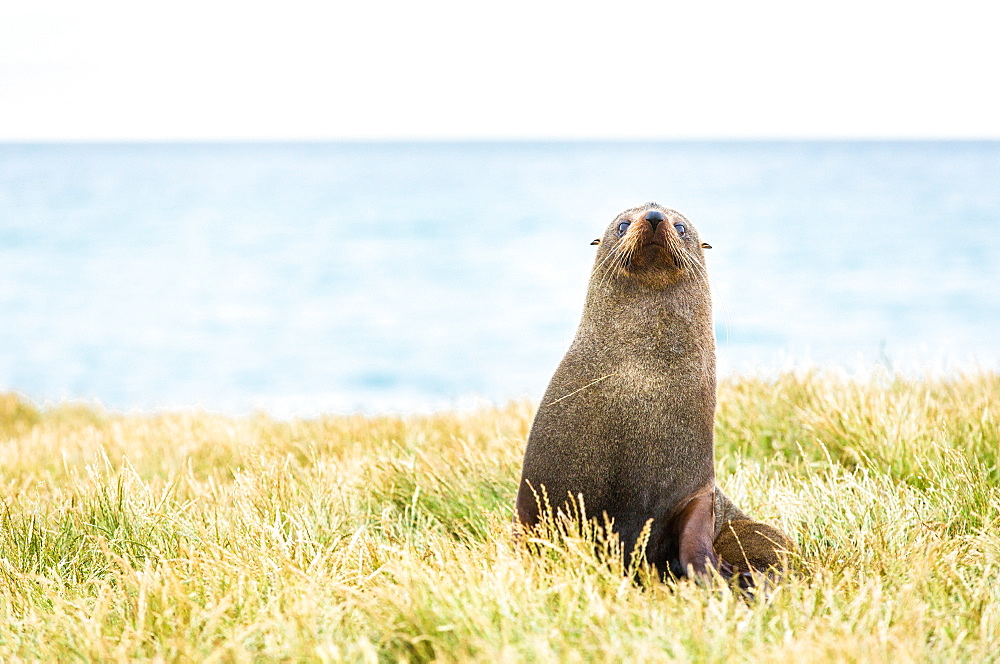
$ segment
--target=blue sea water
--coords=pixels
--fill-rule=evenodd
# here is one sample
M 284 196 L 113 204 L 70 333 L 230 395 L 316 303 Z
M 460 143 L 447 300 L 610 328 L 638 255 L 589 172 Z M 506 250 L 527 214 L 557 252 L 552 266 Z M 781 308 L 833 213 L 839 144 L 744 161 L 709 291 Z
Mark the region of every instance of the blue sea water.
M 237 413 L 260 408 L 279 415 L 358 410 L 412 410 L 523 396 L 539 397 L 576 328 L 594 249 L 589 243 L 620 210 L 652 199 L 685 213 L 714 248 L 707 254 L 714 292 L 721 373 L 757 371 L 808 363 L 854 369 L 886 364 L 906 370 L 1000 368 L 1000 142 L 683 142 L 679 143 L 473 143 L 0 145 L 0 390 L 15 389 L 39 401 L 85 398 L 121 410 L 200 407 Z

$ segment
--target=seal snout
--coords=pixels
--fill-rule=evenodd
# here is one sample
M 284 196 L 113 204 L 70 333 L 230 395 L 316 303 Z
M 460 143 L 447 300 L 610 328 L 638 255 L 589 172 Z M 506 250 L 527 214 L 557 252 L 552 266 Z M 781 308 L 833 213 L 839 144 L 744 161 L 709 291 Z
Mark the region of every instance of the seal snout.
M 644 218 L 651 226 L 653 231 L 655 231 L 658 224 L 664 220 L 664 216 L 661 211 L 655 210 L 650 210 L 645 213 Z
M 678 281 L 686 275 L 695 257 L 689 255 L 682 229 L 687 229 L 678 219 L 684 219 L 674 211 L 650 203 L 643 206 L 627 210 L 615 217 L 605 232 L 606 249 L 597 255 L 598 266 L 618 265 L 626 277 L 633 277 L 652 287 L 661 288 Z M 604 267 L 605 273 L 611 267 Z

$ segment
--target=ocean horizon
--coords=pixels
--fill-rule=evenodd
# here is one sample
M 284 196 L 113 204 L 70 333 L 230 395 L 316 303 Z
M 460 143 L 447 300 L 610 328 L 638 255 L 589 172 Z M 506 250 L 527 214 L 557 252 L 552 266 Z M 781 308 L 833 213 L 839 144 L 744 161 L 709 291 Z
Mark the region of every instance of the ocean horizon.
M 189 143 L 0 143 L 0 308 L 7 324 L 0 328 L 0 391 L 15 390 L 38 402 L 93 400 L 110 409 L 149 411 L 192 407 L 240 414 L 259 409 L 282 417 L 334 412 L 412 412 L 539 396 L 576 330 L 594 252 L 590 243 L 620 210 L 653 200 L 684 213 L 713 247 L 706 255 L 713 288 L 720 376 L 815 366 L 843 372 L 1000 370 L 1000 141 L 385 142 Z

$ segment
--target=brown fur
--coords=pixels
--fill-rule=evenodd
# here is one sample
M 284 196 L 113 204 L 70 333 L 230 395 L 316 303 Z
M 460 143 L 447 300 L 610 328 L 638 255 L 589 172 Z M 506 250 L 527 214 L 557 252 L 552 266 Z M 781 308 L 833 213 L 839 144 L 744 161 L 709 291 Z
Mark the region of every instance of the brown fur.
M 792 543 L 786 535 L 772 526 L 747 519 L 726 522 L 713 543 L 716 553 L 731 566 L 736 574 L 745 574 L 753 571 L 780 570 L 787 564 L 786 554 L 791 551 Z
M 539 494 L 547 496 L 554 511 L 566 511 L 566 501 L 582 494 L 588 517 L 599 519 L 607 514 L 627 554 L 649 520 L 653 519 L 646 551 L 647 561 L 662 573 L 704 573 L 709 565 L 729 575 L 776 565 L 778 548 L 788 548 L 789 540 L 774 529 L 749 520 L 715 487 L 713 426 L 716 401 L 715 349 L 710 296 L 702 243 L 695 228 L 680 213 L 651 203 L 618 214 L 600 239 L 582 318 L 575 338 L 551 380 L 535 418 L 527 444 L 516 506 L 519 521 L 530 528 L 540 520 Z M 664 217 L 655 228 L 643 215 L 654 209 Z M 632 222 L 621 238 L 617 231 L 622 220 Z M 675 222 L 687 227 L 683 239 L 674 228 Z M 762 528 L 746 529 L 743 521 Z

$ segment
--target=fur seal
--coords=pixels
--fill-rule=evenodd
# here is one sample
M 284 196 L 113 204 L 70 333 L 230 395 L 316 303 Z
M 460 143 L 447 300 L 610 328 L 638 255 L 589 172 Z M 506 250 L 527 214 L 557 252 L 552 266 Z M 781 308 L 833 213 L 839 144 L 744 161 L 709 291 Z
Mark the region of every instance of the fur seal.
M 645 550 L 646 561 L 662 575 L 703 575 L 711 566 L 727 577 L 738 575 L 742 584 L 752 583 L 751 572 L 781 567 L 781 552 L 791 550 L 791 541 L 775 528 L 751 520 L 728 500 L 715 484 L 713 431 L 716 402 L 716 363 L 711 301 L 702 242 L 695 227 L 680 213 L 652 202 L 619 213 L 600 238 L 582 315 L 574 340 L 549 383 L 529 433 L 516 503 L 517 521 L 530 528 L 539 522 L 542 509 L 573 512 L 569 502 L 582 499 L 588 519 L 610 519 L 627 559 L 648 521 L 650 530 Z

